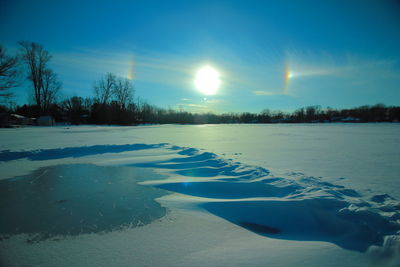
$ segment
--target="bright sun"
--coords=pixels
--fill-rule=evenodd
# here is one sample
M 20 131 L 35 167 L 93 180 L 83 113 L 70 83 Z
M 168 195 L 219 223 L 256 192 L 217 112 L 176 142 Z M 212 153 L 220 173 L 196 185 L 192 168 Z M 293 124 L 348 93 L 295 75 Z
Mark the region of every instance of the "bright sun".
M 196 74 L 195 80 L 194 82 L 197 89 L 201 92 L 206 95 L 212 95 L 216 94 L 216 93 L 219 88 L 221 83 L 220 76 L 219 72 L 215 69 L 209 66 L 205 66 L 198 70 Z

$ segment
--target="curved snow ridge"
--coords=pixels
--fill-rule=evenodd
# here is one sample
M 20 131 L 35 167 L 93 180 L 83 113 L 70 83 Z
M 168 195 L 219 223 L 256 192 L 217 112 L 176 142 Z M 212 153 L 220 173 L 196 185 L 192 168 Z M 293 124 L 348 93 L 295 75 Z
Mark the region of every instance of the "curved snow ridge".
M 289 175 L 285 177 L 275 177 L 265 168 L 247 165 L 220 157 L 216 154 L 192 148 L 165 145 L 170 149 L 176 151 L 177 156 L 166 160 L 132 164 L 136 166 L 163 170 L 172 178 L 160 181 L 153 185 L 163 189 L 189 196 L 202 199 L 197 205 L 218 216 L 258 234 L 274 238 L 294 240 L 324 241 L 333 243 L 343 248 L 363 252 L 373 245 L 379 246 L 383 244 L 385 236 L 400 234 L 400 203 L 396 200 L 387 195 L 375 195 L 371 197 L 364 196 L 352 189 L 326 182 L 319 178 L 303 176 L 299 179 L 294 179 Z M 175 177 L 180 177 L 179 182 Z

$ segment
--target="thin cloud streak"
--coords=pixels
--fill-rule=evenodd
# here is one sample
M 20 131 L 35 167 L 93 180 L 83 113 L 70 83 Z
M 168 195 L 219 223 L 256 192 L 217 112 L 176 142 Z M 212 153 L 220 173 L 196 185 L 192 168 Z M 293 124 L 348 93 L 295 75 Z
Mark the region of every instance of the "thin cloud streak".
M 357 79 L 358 74 L 363 74 L 369 77 L 375 77 L 384 78 L 384 76 L 400 76 L 400 72 L 395 69 L 396 61 L 391 59 L 385 60 L 366 59 L 348 55 L 341 57 L 335 57 L 326 53 L 321 54 L 308 52 L 300 52 L 288 52 L 286 62 L 287 66 L 292 75 L 292 78 L 304 77 L 321 76 L 349 77 Z
M 90 72 L 95 75 L 99 76 L 107 72 L 112 72 L 120 76 L 139 81 L 162 84 L 166 84 L 177 87 L 192 87 L 193 80 L 197 69 L 203 64 L 209 64 L 215 67 L 220 73 L 223 80 L 222 87 L 229 88 L 230 91 L 236 88 L 242 90 L 265 90 L 265 85 L 270 83 L 274 79 L 274 75 L 270 74 L 276 72 L 275 67 L 265 66 L 245 66 L 244 62 L 239 62 L 235 58 L 232 62 L 228 59 L 224 61 L 218 60 L 214 62 L 202 61 L 192 57 L 154 53 L 149 53 L 139 56 L 132 52 L 127 51 L 121 52 L 106 51 L 82 49 L 81 51 L 74 53 L 55 53 L 53 59 L 53 65 L 60 68 L 74 70 L 79 69 L 81 73 Z
M 183 85 L 178 81 L 182 80 L 172 76 L 187 77 L 190 73 L 184 63 L 180 63 L 176 59 L 173 61 L 167 58 L 161 59 L 154 57 L 137 56 L 130 52 L 89 51 L 82 51 L 84 52 L 72 53 L 58 53 L 54 55 L 53 65 L 63 68 L 79 69 L 83 72 L 90 72 L 99 76 L 107 72 L 112 72 L 120 76 L 140 81 L 153 82 L 175 85 L 176 86 Z
M 238 93 L 247 92 L 257 97 L 281 96 L 292 97 L 300 97 L 300 93 L 297 89 L 298 79 L 311 79 L 315 77 L 326 77 L 333 81 L 337 79 L 347 79 L 352 83 L 365 84 L 374 79 L 378 80 L 386 78 L 395 79 L 400 79 L 400 73 L 396 68 L 396 60 L 380 60 L 366 59 L 353 56 L 343 56 L 339 58 L 326 53 L 317 53 L 293 51 L 289 52 L 280 60 L 263 62 L 261 59 L 257 65 L 247 64 L 242 60 L 233 56 L 222 59 L 215 58 L 215 62 L 202 61 L 192 56 L 144 52 L 140 54 L 126 50 L 117 52 L 113 51 L 81 49 L 74 53 L 54 53 L 53 65 L 64 69 L 69 69 L 74 71 L 79 70 L 81 74 L 91 73 L 91 77 L 99 77 L 106 72 L 113 72 L 117 75 L 138 81 L 154 84 L 158 87 L 169 86 L 178 90 L 187 89 L 195 91 L 193 81 L 196 70 L 204 63 L 213 65 L 221 72 L 222 84 L 219 95 L 225 97 L 232 97 Z M 186 100 L 180 100 L 186 102 L 176 106 L 209 111 L 210 105 L 193 103 L 189 106 Z M 315 88 L 324 88 L 324 84 L 317 84 Z M 86 89 L 91 87 L 93 80 L 89 84 L 85 84 Z
M 257 91 L 252 91 L 253 93 L 254 94 L 258 96 L 266 96 L 283 95 L 289 95 L 283 91 L 284 90 L 276 92 L 272 91 L 268 91 L 256 90 Z

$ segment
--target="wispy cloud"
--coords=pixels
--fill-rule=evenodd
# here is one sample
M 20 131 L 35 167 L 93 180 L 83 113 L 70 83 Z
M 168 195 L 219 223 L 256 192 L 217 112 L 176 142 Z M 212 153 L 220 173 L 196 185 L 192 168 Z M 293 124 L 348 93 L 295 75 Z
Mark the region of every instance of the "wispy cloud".
M 383 59 L 363 58 L 352 55 L 334 56 L 327 53 L 318 53 L 293 51 L 287 53 L 286 64 L 291 73 L 292 78 L 320 76 L 345 77 L 350 77 L 354 79 L 361 78 L 365 78 L 365 76 L 382 78 L 387 75 L 391 76 L 400 74 L 395 68 L 396 61 L 391 59 Z M 363 74 L 363 77 L 358 75 Z
M 271 66 L 261 65 L 253 66 L 234 57 L 214 60 L 214 62 L 202 61 L 194 56 L 148 52 L 143 52 L 139 53 L 127 50 L 123 51 L 114 51 L 87 49 L 80 49 L 75 52 L 54 53 L 53 64 L 58 67 L 64 69 L 70 69 L 72 74 L 78 70 L 82 73 L 89 73 L 98 77 L 107 72 L 112 72 L 120 76 L 129 78 L 133 80 L 174 86 L 181 88 L 193 87 L 193 81 L 196 71 L 204 64 L 208 64 L 213 66 L 220 72 L 222 80 L 222 86 L 232 93 L 232 90 L 267 91 L 267 87 L 277 78 L 274 73 L 278 72 L 278 80 L 280 83 L 284 76 L 280 68 L 277 72 L 276 66 Z
M 286 95 L 288 94 L 283 91 L 285 90 L 273 91 L 266 91 L 260 90 L 251 91 L 254 92 L 252 93 L 258 96 L 265 96 L 282 95 Z
M 301 97 L 298 85 L 301 79 L 311 81 L 316 77 L 328 78 L 330 84 L 340 80 L 344 84 L 355 84 L 360 87 L 362 86 L 371 87 L 372 81 L 377 84 L 384 79 L 400 79 L 400 73 L 396 66 L 397 62 L 390 59 L 377 59 L 365 58 L 349 55 L 336 56 L 328 53 L 310 52 L 292 50 L 280 58 L 276 57 L 265 61 L 250 62 L 234 56 L 224 55 L 211 62 L 202 61 L 195 55 L 161 53 L 146 51 L 138 51 L 126 49 L 117 51 L 85 49 L 79 49 L 74 52 L 53 53 L 53 64 L 71 75 L 80 75 L 86 79 L 86 88 L 90 88 L 94 80 L 106 72 L 113 72 L 120 76 L 129 78 L 135 81 L 153 84 L 160 88 L 166 85 L 179 90 L 189 89 L 178 102 L 175 106 L 197 112 L 215 111 L 220 108 L 216 100 L 206 103 L 194 101 L 196 92 L 193 83 L 196 71 L 204 63 L 211 64 L 221 72 L 222 85 L 218 96 L 231 100 L 231 103 L 237 103 L 237 95 L 245 95 L 249 93 L 255 97 L 264 98 L 276 96 Z M 307 84 L 314 88 L 324 88 L 324 84 Z M 78 83 L 80 79 L 73 76 L 74 83 Z M 162 95 L 162 90 L 156 92 Z
M 222 110 L 220 110 L 220 106 L 224 101 L 220 99 L 209 99 L 205 98 L 197 102 L 195 101 L 189 99 L 185 100 L 180 99 L 185 102 L 182 102 L 177 104 L 177 108 L 193 112 L 197 112 L 201 113 L 208 112 L 218 112 Z
M 190 69 L 191 65 L 183 59 L 176 57 L 172 57 L 165 55 L 138 55 L 133 52 L 127 51 L 122 51 L 118 52 L 112 51 L 90 50 L 84 49 L 74 53 L 58 53 L 54 54 L 53 64 L 59 67 L 66 68 L 71 68 L 76 71 L 77 69 L 86 72 L 94 73 L 100 75 L 108 72 L 112 72 L 120 76 L 125 77 L 139 81 L 155 82 L 159 83 L 177 85 L 182 85 L 182 81 L 182 77 L 187 77 L 191 75 Z M 178 75 L 181 79 L 176 79 Z

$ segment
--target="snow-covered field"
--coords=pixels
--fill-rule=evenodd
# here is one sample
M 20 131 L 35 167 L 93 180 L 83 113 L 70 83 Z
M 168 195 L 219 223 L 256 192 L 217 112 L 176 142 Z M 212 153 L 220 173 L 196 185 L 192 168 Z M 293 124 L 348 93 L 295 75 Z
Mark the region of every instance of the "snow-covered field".
M 97 127 L 91 126 L 7 129 L 0 129 L 0 217 L 0 265 L 11 266 L 31 265 L 50 266 L 237 266 L 400 266 L 400 189 L 398 183 L 400 172 L 400 124 L 298 124 L 294 125 L 212 125 L 190 126 L 176 125 L 125 127 Z

